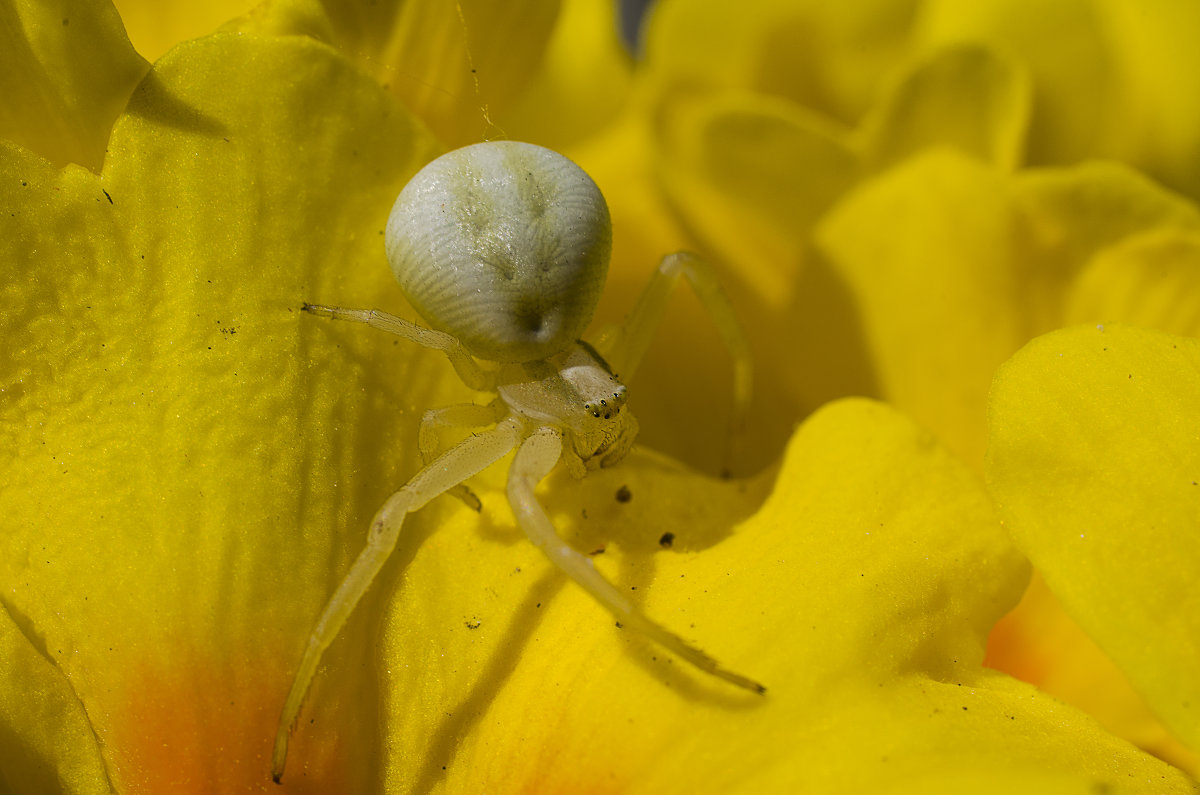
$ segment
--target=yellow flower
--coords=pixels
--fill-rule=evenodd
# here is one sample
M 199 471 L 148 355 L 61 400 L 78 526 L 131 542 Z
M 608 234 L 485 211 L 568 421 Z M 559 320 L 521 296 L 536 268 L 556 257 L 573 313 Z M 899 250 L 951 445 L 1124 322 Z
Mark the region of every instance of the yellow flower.
M 1002 514 L 978 477 L 983 399 L 992 370 L 1030 336 L 1110 305 L 1101 268 L 1131 261 L 1153 274 L 1191 225 L 1192 208 L 1122 169 L 1012 176 L 1029 88 L 1018 67 L 985 49 L 958 49 L 916 60 L 855 134 L 778 97 L 709 95 L 662 64 L 671 35 L 693 65 L 715 40 L 661 12 L 644 72 L 634 80 L 611 36 L 596 37 L 591 3 L 530 3 L 506 14 L 485 3 L 331 4 L 279 0 L 146 64 L 129 47 L 112 12 L 17 3 L 1 73 L 38 78 L 11 84 L 0 152 L 0 239 L 9 272 L 0 309 L 0 649 L 0 770 L 14 792 L 222 792 L 266 789 L 275 722 L 313 620 L 362 544 L 369 516 L 419 466 L 415 436 L 421 410 L 471 398 L 441 357 L 358 328 L 326 324 L 296 311 L 304 300 L 402 310 L 383 259 L 381 229 L 396 192 L 437 151 L 496 129 L 565 147 L 600 178 L 617 220 L 613 288 L 600 322 L 617 320 L 659 254 L 692 241 L 722 262 L 758 348 L 764 394 L 748 466 L 779 460 L 747 480 L 717 480 L 647 449 L 581 483 L 556 475 L 542 492 L 557 526 L 656 618 L 770 688 L 766 697 L 731 691 L 621 630 L 515 530 L 497 467 L 474 481 L 484 513 L 441 499 L 410 519 L 393 559 L 325 659 L 297 728 L 282 791 L 609 792 L 1190 792 L 1195 783 L 1027 684 L 981 666 L 988 632 L 1022 593 L 1030 572 L 999 520 L 1052 582 L 1089 582 L 1042 532 L 1059 496 L 1028 489 L 1062 473 L 1051 457 L 1029 452 L 1050 407 L 1021 415 L 1047 343 L 1041 340 L 1004 368 L 994 393 L 998 432 L 989 472 Z M 715 470 L 729 379 L 709 325 L 686 301 L 633 390 L 648 443 Z M 1187 652 L 1165 659 L 1135 648 L 1154 605 L 1140 601 L 1111 626 L 1099 590 L 1080 587 L 1075 600 L 1177 726 Z M 1044 286 L 1035 323 L 1016 299 L 996 306 L 992 324 L 973 310 L 1021 282 L 1008 248 L 1019 215 L 1030 252 L 1088 276 Z M 920 118 L 977 95 L 995 121 L 954 127 L 955 151 L 924 152 Z M 851 95 L 902 46 L 885 25 L 872 59 L 832 58 Z M 1120 523 L 1104 525 L 1105 573 L 1135 602 L 1147 578 L 1126 575 Z M 1129 443 L 1136 412 L 1195 408 L 1136 390 L 1106 429 Z M 1151 562 L 1184 536 L 1190 492 L 1171 486 L 1173 524 L 1157 527 Z M 968 375 L 919 386 L 953 351 L 976 355 Z M 933 432 L 879 401 L 844 398 L 819 408 L 792 434 L 790 424 L 828 397 L 858 390 L 886 397 Z M 969 253 L 987 254 L 981 284 L 950 265 Z M 1183 599 L 1190 593 L 1186 557 L 1166 580 Z M 1054 385 L 1068 397 L 1078 373 L 1059 369 Z M 741 9 L 746 22 L 771 21 L 768 6 Z M 905 360 L 896 352 L 939 339 L 946 343 Z M 1124 474 L 1146 478 L 1144 444 Z M 601 53 L 604 70 L 579 67 L 580 52 Z M 1150 382 L 1172 389 L 1167 358 Z M 1180 434 L 1173 465 L 1193 461 Z M 850 351 L 848 365 L 813 367 Z M 1093 338 L 1069 338 L 1097 358 Z M 1163 639 L 1188 638 L 1185 620 Z M 796 189 L 810 165 L 821 178 Z M 1062 480 L 1078 501 L 1091 494 Z
M 849 394 L 875 395 L 897 405 L 981 471 L 987 439 L 985 406 L 994 370 L 1031 338 L 1061 326 L 1122 320 L 1188 335 L 1200 334 L 1195 246 L 1198 120 L 1196 50 L 1188 43 L 1200 27 L 1194 8 L 1164 3 L 1136 15 L 1124 3 L 1062 0 L 1052 3 L 867 2 L 844 5 L 753 0 L 743 4 L 663 2 L 647 28 L 647 58 L 636 102 L 608 140 L 637 143 L 595 166 L 634 242 L 625 259 L 647 260 L 655 249 L 690 245 L 725 263 L 763 369 L 756 453 L 766 460 L 792 423 L 830 399 Z M 1063 615 L 1038 577 L 1023 605 L 995 636 L 990 660 L 1087 709 L 1123 735 L 1196 771 L 1197 761 L 1154 721 L 1116 667 Z M 678 384 L 664 354 L 650 369 L 648 428 L 659 428 L 697 384 Z M 690 458 L 694 441 L 683 433 L 655 442 Z M 1185 196 L 1164 189 L 1129 165 L 1144 169 Z
M 999 371 L 992 397 L 988 475 L 1007 526 L 1020 547 L 1045 574 L 1047 585 L 1128 676 L 1160 717 L 1190 749 L 1200 744 L 1195 715 L 1200 692 L 1191 673 L 1200 654 L 1200 595 L 1195 582 L 1200 556 L 1193 541 L 1200 516 L 1200 450 L 1196 418 L 1200 412 L 1200 339 L 1122 326 L 1102 325 L 1069 328 L 1035 339 Z

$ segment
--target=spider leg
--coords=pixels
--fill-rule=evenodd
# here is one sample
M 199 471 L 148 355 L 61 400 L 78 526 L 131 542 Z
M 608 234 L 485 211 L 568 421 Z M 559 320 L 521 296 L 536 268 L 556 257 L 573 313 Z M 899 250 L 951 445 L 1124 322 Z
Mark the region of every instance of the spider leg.
M 443 351 L 463 382 L 470 388 L 479 391 L 494 391 L 494 376 L 481 368 L 456 338 L 443 332 L 425 328 L 380 310 L 352 309 L 304 303 L 302 309 L 310 314 L 353 322 L 359 322 L 401 337 L 427 348 Z
M 395 547 L 404 518 L 436 497 L 500 459 L 516 446 L 521 437 L 521 422 L 514 418 L 502 422 L 494 428 L 460 442 L 420 471 L 403 487 L 388 499 L 372 520 L 365 549 L 358 556 L 330 599 L 311 633 L 280 718 L 273 752 L 272 777 L 278 783 L 284 770 L 289 736 L 323 653 L 338 635 L 355 607 L 370 586 Z
M 711 264 L 693 253 L 677 252 L 664 257 L 650 279 L 625 322 L 607 339 L 598 346 L 614 374 L 627 384 L 631 382 L 664 315 L 669 297 L 681 275 L 685 277 L 712 318 L 723 342 L 732 356 L 734 367 L 734 431 L 739 434 L 744 430 L 752 389 L 752 365 L 748 343 L 727 296 L 720 286 Z
M 562 540 L 534 494 L 535 487 L 555 466 L 562 451 L 562 438 L 559 430 L 543 426 L 520 445 L 511 467 L 507 487 L 508 498 L 518 522 L 531 541 L 545 553 L 547 557 L 616 617 L 620 624 L 642 634 L 705 672 L 738 686 L 762 694 L 766 688 L 759 683 L 722 667 L 716 660 L 644 615 L 626 596 L 603 577 L 588 556 L 582 554 Z
M 430 410 L 423 415 L 418 434 L 418 443 L 423 465 L 427 466 L 435 460 L 439 444 L 439 431 L 449 428 L 476 428 L 497 423 L 508 410 L 501 400 L 497 399 L 486 405 L 480 405 L 471 403 L 454 405 Z M 460 500 L 470 508 L 478 513 L 482 507 L 481 501 L 463 482 L 449 489 L 446 493 Z

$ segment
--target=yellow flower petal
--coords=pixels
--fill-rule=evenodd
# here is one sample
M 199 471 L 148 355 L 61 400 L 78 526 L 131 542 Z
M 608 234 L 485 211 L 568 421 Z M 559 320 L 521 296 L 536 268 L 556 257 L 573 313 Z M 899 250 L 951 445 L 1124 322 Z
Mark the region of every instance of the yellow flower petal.
M 937 51 L 911 66 L 864 120 L 862 133 L 871 165 L 876 168 L 886 167 L 928 147 L 951 146 L 1005 170 L 1012 170 L 1021 162 L 1030 109 L 1032 88 L 1019 63 L 983 47 L 966 45 Z
M 380 234 L 398 188 L 436 149 L 376 84 L 329 48 L 306 39 L 221 35 L 178 47 L 155 66 L 116 126 L 102 178 L 74 167 L 58 172 L 25 151 L 3 149 L 1 189 L 6 193 L 0 227 L 10 271 L 0 329 L 5 342 L 1 387 L 0 578 L 8 611 L 44 641 L 88 712 L 118 790 L 175 791 L 267 781 L 271 737 L 293 669 L 331 579 L 354 553 L 369 516 L 411 463 L 414 428 L 395 417 L 438 396 L 423 369 L 446 364 L 399 351 L 368 371 L 361 354 L 368 339 L 299 314 L 301 301 L 317 299 L 367 305 L 400 301 L 383 257 Z M 372 728 L 360 718 L 374 701 L 355 680 L 324 691 L 342 705 L 328 732 L 308 747 L 315 787 L 356 790 L 369 778 Z M 359 476 L 364 460 L 377 467 L 377 478 Z
M 1195 305 L 1194 292 L 1171 293 L 1188 287 L 1191 279 L 1178 242 L 1200 233 L 1200 216 L 1194 206 L 1119 164 L 1097 163 L 1072 169 L 1031 171 L 1007 180 L 998 170 L 948 151 L 936 151 L 910 160 L 863 183 L 836 206 L 816 230 L 819 247 L 850 291 L 878 377 L 880 393 L 931 428 L 970 461 L 981 462 L 985 441 L 983 423 L 986 395 L 993 371 L 1032 334 L 1043 333 L 1073 320 L 1136 321 L 1188 331 Z
M 1069 323 L 1095 322 L 1115 318 L 1127 323 L 1144 325 L 1179 334 L 1200 336 L 1200 231 L 1184 231 L 1168 228 L 1133 236 L 1099 253 L 1082 272 L 1072 286 L 1065 315 Z
M 1000 621 L 990 635 L 985 666 L 1003 671 L 1035 686 L 1042 692 L 1084 710 L 1109 731 L 1195 777 L 1200 768 L 1200 756 L 1187 750 L 1163 725 L 1135 690 L 1128 678 L 1069 615 L 1047 586 L 1044 579 L 1036 572 L 1020 604 Z
M 1194 44 L 1200 32 L 1200 5 L 1156 0 L 1134 7 L 1112 0 L 1096 0 L 1099 14 L 1114 46 L 1119 79 L 1114 81 L 1121 100 L 1115 105 L 1111 155 L 1128 160 L 1173 187 L 1200 199 L 1200 164 L 1194 154 L 1200 139 L 1200 104 L 1191 99 L 1200 91 L 1200 50 Z
M 13 792 L 109 792 L 110 788 L 98 742 L 85 712 L 69 682 L 54 662 L 63 650 L 47 648 L 41 639 L 24 634 L 6 610 L 0 609 L 0 657 L 4 668 L 0 680 L 0 727 L 4 740 L 0 745 L 0 763 L 3 767 L 6 790 Z
M 376 41 L 379 29 L 371 26 L 378 15 L 374 8 L 354 19 L 356 40 L 361 42 L 363 57 L 378 61 L 367 66 L 451 148 L 505 135 L 494 127 L 490 114 L 502 114 L 506 107 L 520 98 L 529 77 L 537 71 L 559 11 L 559 0 L 528 0 L 519 4 L 474 0 L 448 3 L 443 0 L 420 0 L 403 4 L 397 18 L 388 20 L 386 41 Z
M 334 24 L 324 6 L 317 0 L 263 0 L 242 16 L 231 19 L 219 28 L 223 32 L 240 32 L 274 36 L 293 35 L 303 35 L 332 46 L 336 46 L 338 39 Z
M 1101 161 L 1067 169 L 1033 170 L 1020 175 L 1013 183 L 1013 202 L 1021 217 L 1027 255 L 1035 259 L 1030 264 L 1039 281 L 1053 289 L 1060 296 L 1070 282 L 1089 260 L 1110 246 L 1122 245 L 1126 239 L 1158 230 L 1200 231 L 1200 214 L 1194 204 L 1170 192 L 1124 164 Z M 1050 307 L 1055 314 L 1044 317 L 1045 330 L 1063 325 L 1059 303 Z
M 59 165 L 74 162 L 95 170 L 100 167 L 111 125 L 148 66 L 131 48 L 115 10 L 108 4 L 73 0 L 24 0 L 0 6 L 0 97 L 0 137 L 30 148 Z
M 1032 163 L 1072 163 L 1097 151 L 1097 141 L 1112 129 L 1115 114 L 1111 102 L 1114 90 L 1110 46 L 1093 0 L 1056 0 L 1050 4 L 1036 0 L 981 0 L 967 4 L 950 0 L 930 0 L 923 4 L 918 43 L 932 50 L 966 42 L 981 43 L 1001 51 L 1014 53 L 1031 73 L 1036 89 L 1036 105 L 1028 141 L 1029 157 Z
M 768 444 L 756 439 L 754 456 L 745 460 L 729 461 L 728 431 L 732 414 L 731 363 L 711 318 L 686 285 L 680 285 L 630 390 L 636 395 L 643 442 L 713 474 L 731 467 L 738 473 L 760 470 L 777 456 L 780 443 L 778 436 Z M 591 174 L 604 193 L 613 218 L 614 244 L 608 282 L 588 338 L 594 339 L 625 318 L 663 256 L 682 249 L 694 249 L 674 217 L 656 182 L 657 150 L 643 121 L 627 118 L 597 138 L 567 152 Z M 738 318 L 747 319 L 736 283 L 722 270 L 721 284 L 729 288 Z M 775 428 L 789 430 L 793 423 L 790 417 Z M 700 427 L 713 431 L 698 434 Z
M 498 108 L 496 122 L 510 139 L 532 141 L 560 151 L 600 129 L 617 114 L 627 99 L 632 82 L 633 60 L 619 36 L 616 16 L 617 4 L 582 0 L 564 0 L 553 34 L 546 43 L 543 61 L 524 87 L 518 101 L 508 108 Z
M 904 53 L 913 19 L 911 3 L 892 0 L 864 0 L 853 3 L 833 4 L 807 0 L 745 0 L 736 4 L 714 0 L 657 3 L 645 27 L 647 62 L 665 95 L 702 89 L 745 89 L 785 99 L 844 123 L 853 123 L 875 97 L 879 76 Z
M 0 237 L 14 269 L 0 326 L 9 359 L 0 360 L 0 471 L 20 473 L 0 498 L 0 576 L 5 606 L 24 634 L 9 635 L 35 681 L 52 658 L 91 719 L 118 789 L 157 791 L 261 786 L 278 706 L 312 619 L 361 541 L 367 517 L 414 468 L 416 411 L 465 397 L 448 382 L 446 363 L 357 329 L 309 323 L 289 312 L 303 299 L 392 307 L 397 294 L 382 264 L 378 232 L 396 189 L 434 147 L 360 72 L 314 41 L 224 35 L 179 48 L 150 75 L 116 130 L 102 179 L 76 168 L 59 172 L 11 146 L 0 151 L 0 188 L 19 212 L 0 219 Z M 583 548 L 609 545 L 596 564 L 620 583 L 645 593 L 647 610 L 773 687 L 767 700 L 727 693 L 615 629 L 576 588 L 545 573 L 547 564 L 515 532 L 492 471 L 483 519 L 446 500 L 413 519 L 395 559 L 333 649 L 309 701 L 285 785 L 305 790 L 552 789 L 822 791 L 934 791 L 1003 780 L 1035 793 L 1118 787 L 1137 792 L 1187 791 L 1183 778 L 1026 687 L 979 669 L 983 635 L 1020 589 L 1024 573 L 972 476 L 908 423 L 872 403 L 832 406 L 801 430 L 772 501 L 729 538 L 729 529 L 771 484 L 712 483 L 643 455 L 583 486 L 554 479 L 544 490 L 559 524 Z M 501 112 L 542 56 L 543 16 L 519 35 L 468 3 L 462 20 L 446 6 L 333 6 L 333 20 L 294 1 L 273 31 L 298 30 L 372 58 L 385 82 L 433 76 L 415 101 L 449 140 L 477 138 L 486 104 Z M 756 40 L 774 43 L 743 61 L 772 94 L 791 96 L 798 18 L 776 31 L 754 22 Z M 814 80 L 826 106 L 848 119 L 863 96 L 859 54 Z M 850 13 L 845 39 L 895 43 L 908 15 L 885 16 L 876 27 Z M 670 433 L 701 437 L 695 400 L 666 420 Z M 456 59 L 484 36 L 479 93 Z M 86 738 L 60 770 L 94 771 L 94 747 Z M 15 714 L 20 683 L 4 683 L 0 708 Z M 388 609 L 379 665 L 372 633 L 381 607 Z M 684 539 L 668 554 L 658 544 L 665 526 Z M 989 182 L 968 168 L 961 197 Z M 62 737 L 74 739 L 80 711 L 69 711 Z M 22 723 L 36 748 L 58 747 Z M 793 358 L 770 355 L 776 369 L 792 370 Z M 436 96 L 450 76 L 455 102 Z M 634 503 L 614 497 L 626 485 Z
M 794 282 L 814 224 L 857 175 L 859 163 L 840 130 L 787 102 L 731 92 L 694 101 L 673 103 L 658 126 L 658 144 L 661 154 L 658 163 L 665 190 L 693 236 L 733 268 L 731 275 L 746 281 L 755 303 L 777 313 L 794 301 Z
M 823 357 L 820 368 L 807 367 L 813 348 L 829 344 L 848 322 L 832 301 L 808 305 L 813 296 L 798 286 L 811 265 L 810 234 L 814 224 L 857 175 L 860 166 L 841 129 L 781 100 L 728 91 L 673 102 L 653 130 L 653 148 L 646 156 L 642 179 L 657 196 L 661 184 L 660 213 L 679 219 L 683 230 L 672 246 L 702 250 L 720 269 L 721 279 L 746 327 L 757 361 L 767 363 L 755 372 L 757 396 L 768 397 L 798 392 L 812 399 L 805 408 L 812 409 L 831 396 L 861 393 L 865 390 L 828 388 L 829 380 L 863 382 L 860 357 Z M 648 370 L 650 400 L 661 401 L 662 416 L 670 417 L 702 394 L 724 399 L 729 381 L 728 367 L 710 321 L 695 303 L 686 299 L 677 303 L 692 310 L 686 321 L 664 327 L 664 340 L 674 334 L 673 357 Z M 778 457 L 780 446 L 801 412 L 782 400 L 764 401 L 755 407 L 754 437 L 745 446 L 749 459 L 734 464 L 753 472 Z M 648 225 L 641 215 L 628 212 L 614 232 L 618 238 Z M 681 375 L 678 358 L 681 351 L 696 351 L 685 370 L 711 374 L 703 383 Z M 611 179 L 622 198 L 632 193 L 629 179 Z M 686 447 L 668 446 L 670 452 L 686 455 Z M 653 436 L 656 422 L 643 426 Z M 650 261 L 669 249 L 660 248 Z
M 1195 577 L 1200 561 L 1193 539 L 1200 516 L 1200 448 L 1196 444 L 1195 418 L 1200 415 L 1200 342 L 1159 332 L 1108 325 L 1074 328 L 1037 338 L 999 371 L 992 396 L 988 475 L 1008 528 L 1070 612 L 1131 679 L 1159 715 L 1193 750 L 1200 746 L 1196 717 L 1200 694 L 1193 672 L 1200 655 L 1200 596 Z
M 990 376 L 1026 336 L 1019 306 L 1004 297 L 1017 295 L 1019 282 L 1013 214 L 1005 199 L 1005 183 L 999 173 L 952 151 L 940 150 L 915 159 L 867 183 L 834 210 L 817 231 L 819 245 L 855 296 L 866 345 L 873 356 L 882 393 L 936 433 L 969 461 L 982 460 L 984 408 Z
M 157 59 L 178 43 L 210 34 L 228 21 L 245 13 L 255 6 L 258 0 L 209 0 L 199 3 L 182 0 L 112 0 L 133 44 L 142 56 L 152 61 Z
M 497 489 L 481 492 L 488 509 L 482 519 L 459 507 L 438 509 L 436 533 L 403 543 L 401 585 L 387 605 L 382 686 L 390 791 L 606 792 L 921 792 L 979 780 L 1019 782 L 1035 793 L 1062 793 L 1064 783 L 1151 793 L 1191 791 L 1183 775 L 1100 731 L 1090 720 L 1019 683 L 979 667 L 989 625 L 1014 602 L 1028 570 L 1006 539 L 976 478 L 912 424 L 881 404 L 853 400 L 830 405 L 799 429 L 765 506 L 727 538 L 729 524 L 771 480 L 746 485 L 705 480 L 642 453 L 579 484 L 555 477 L 542 492 L 562 533 L 582 550 L 605 545 L 595 564 L 624 588 L 635 589 L 646 610 L 731 665 L 768 683 L 766 697 L 730 690 L 613 626 L 610 618 L 518 535 Z M 327 706 L 313 699 L 301 721 L 302 731 L 319 731 Z M 665 528 L 675 533 L 669 552 L 659 545 Z M 621 485 L 632 495 L 626 503 L 614 497 Z M 499 486 L 502 472 L 484 477 Z
M 508 137 L 495 121 L 520 100 L 531 76 L 537 73 L 559 14 L 560 0 L 529 0 L 519 3 L 494 3 L 487 0 L 417 0 L 401 3 L 323 3 L 318 7 L 294 0 L 270 0 L 255 11 L 249 24 L 282 33 L 291 21 L 302 22 L 298 32 L 308 34 L 315 28 L 324 29 L 325 23 L 315 24 L 313 18 L 317 13 L 327 21 L 336 45 L 354 58 L 435 132 L 446 148 L 454 148 L 483 140 Z
M 1093 157 L 1119 158 L 1193 197 L 1200 196 L 1200 167 L 1194 155 L 1200 138 L 1200 105 L 1189 99 L 1200 91 L 1200 56 L 1194 43 L 1200 31 L 1200 9 L 1193 4 L 1159 0 L 1134 6 L 1115 0 L 982 0 L 970 3 L 936 0 L 923 4 L 916 45 L 936 49 L 955 43 L 983 43 L 1014 54 L 1026 64 L 1037 87 L 1037 102 L 1029 139 L 1030 162 L 1067 164 Z

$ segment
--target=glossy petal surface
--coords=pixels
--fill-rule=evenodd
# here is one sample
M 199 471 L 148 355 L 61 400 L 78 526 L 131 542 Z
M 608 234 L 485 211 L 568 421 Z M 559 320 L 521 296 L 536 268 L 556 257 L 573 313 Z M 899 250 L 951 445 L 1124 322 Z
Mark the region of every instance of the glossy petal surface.
M 1191 673 L 1200 654 L 1200 593 L 1194 575 L 1200 566 L 1195 540 L 1200 514 L 1200 451 L 1195 420 L 1200 412 L 1200 344 L 1195 340 L 1126 326 L 1076 327 L 1042 337 L 1029 344 L 998 373 L 991 404 L 992 443 L 987 470 L 1009 530 L 1071 613 L 1128 675 L 1158 713 L 1192 748 L 1198 743 L 1195 714 L 1200 697 Z
M 370 303 L 390 290 L 379 237 L 392 198 L 406 178 L 436 151 L 380 89 L 325 47 L 305 40 L 220 36 L 179 48 L 150 72 L 117 125 L 101 177 L 75 167 L 59 172 L 31 154 L 9 147 L 3 151 L 4 235 L 12 276 L 5 285 L 4 337 L 2 427 L 4 605 L 70 683 L 104 747 L 108 773 L 120 791 L 182 791 L 190 783 L 231 789 L 264 779 L 271 735 L 298 646 L 326 593 L 324 585 L 350 553 L 338 535 L 383 497 L 349 474 L 359 468 L 356 446 L 368 440 L 386 473 L 397 461 L 377 452 L 400 445 L 389 420 L 406 402 L 378 400 L 400 382 L 386 374 L 350 394 L 336 386 L 363 367 L 350 346 L 341 351 L 296 311 L 304 299 L 331 294 Z M 324 762 L 315 784 L 362 781 L 369 767 L 360 707 L 347 705 L 309 752 Z M 252 86 L 260 79 L 291 87 L 265 106 Z M 343 692 L 362 698 L 363 682 L 350 682 Z
M 110 5 L 76 0 L 9 0 L 0 4 L 0 107 L 0 137 L 33 149 L 59 166 L 73 161 L 98 171 L 112 124 L 123 108 L 131 91 L 149 67 L 130 46 L 118 15 Z
M 843 401 L 821 410 L 796 432 L 778 476 L 750 486 L 701 479 L 645 454 L 579 484 L 553 478 L 543 496 L 565 536 L 582 549 L 604 548 L 595 563 L 621 586 L 634 589 L 648 611 L 733 666 L 768 683 L 764 698 L 704 678 L 638 638 L 614 629 L 610 618 L 515 534 L 503 509 L 488 509 L 482 522 L 456 507 L 405 566 L 385 626 L 387 746 L 395 752 L 388 776 L 396 791 L 703 792 L 949 792 L 954 785 L 1024 786 L 1035 792 L 1085 791 L 1088 786 L 1127 792 L 1191 792 L 1183 776 L 1105 734 L 1089 720 L 1025 685 L 979 667 L 987 628 L 1022 589 L 1028 569 L 1001 532 L 984 491 L 970 472 L 895 411 L 867 401 Z M 729 522 L 767 486 L 772 492 L 765 505 L 728 535 Z M 657 535 L 668 522 L 676 530 L 670 550 L 661 549 Z M 632 497 L 624 504 L 613 497 L 622 485 Z

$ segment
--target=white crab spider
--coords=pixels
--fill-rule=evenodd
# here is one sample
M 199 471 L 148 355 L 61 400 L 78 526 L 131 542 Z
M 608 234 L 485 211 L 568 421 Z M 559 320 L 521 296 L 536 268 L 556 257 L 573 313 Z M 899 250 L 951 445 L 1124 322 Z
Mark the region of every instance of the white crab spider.
M 742 332 L 710 269 L 700 260 L 683 252 L 665 257 L 623 326 L 603 345 L 605 356 L 578 338 L 590 320 L 604 284 L 611 247 L 611 225 L 605 199 L 587 174 L 565 157 L 542 147 L 516 142 L 485 142 L 450 152 L 429 163 L 402 190 L 390 214 L 385 237 L 388 260 L 406 296 L 432 330 L 379 311 L 304 305 L 311 314 L 364 323 L 445 353 L 467 387 L 498 394 L 490 405 L 465 404 L 427 412 L 422 422 L 419 445 L 426 466 L 386 502 L 372 520 L 366 545 L 329 601 L 310 636 L 281 715 L 274 748 L 272 774 L 277 783 L 283 774 L 290 734 L 323 652 L 334 640 L 392 552 L 405 516 L 448 491 L 478 510 L 478 502 L 462 483 L 516 448 L 506 493 L 518 523 L 533 543 L 628 628 L 640 632 L 703 671 L 743 688 L 763 694 L 764 686 L 727 668 L 647 617 L 595 569 L 591 559 L 562 540 L 534 496 L 535 486 L 561 461 L 576 475 L 617 463 L 629 450 L 639 428 L 626 404 L 626 384 L 633 375 L 662 316 L 672 286 L 684 274 L 710 312 L 735 362 L 735 413 L 744 417 L 750 390 L 750 362 Z M 434 459 L 437 428 L 494 424 L 493 428 L 466 439 Z M 476 359 L 498 363 L 485 369 Z

